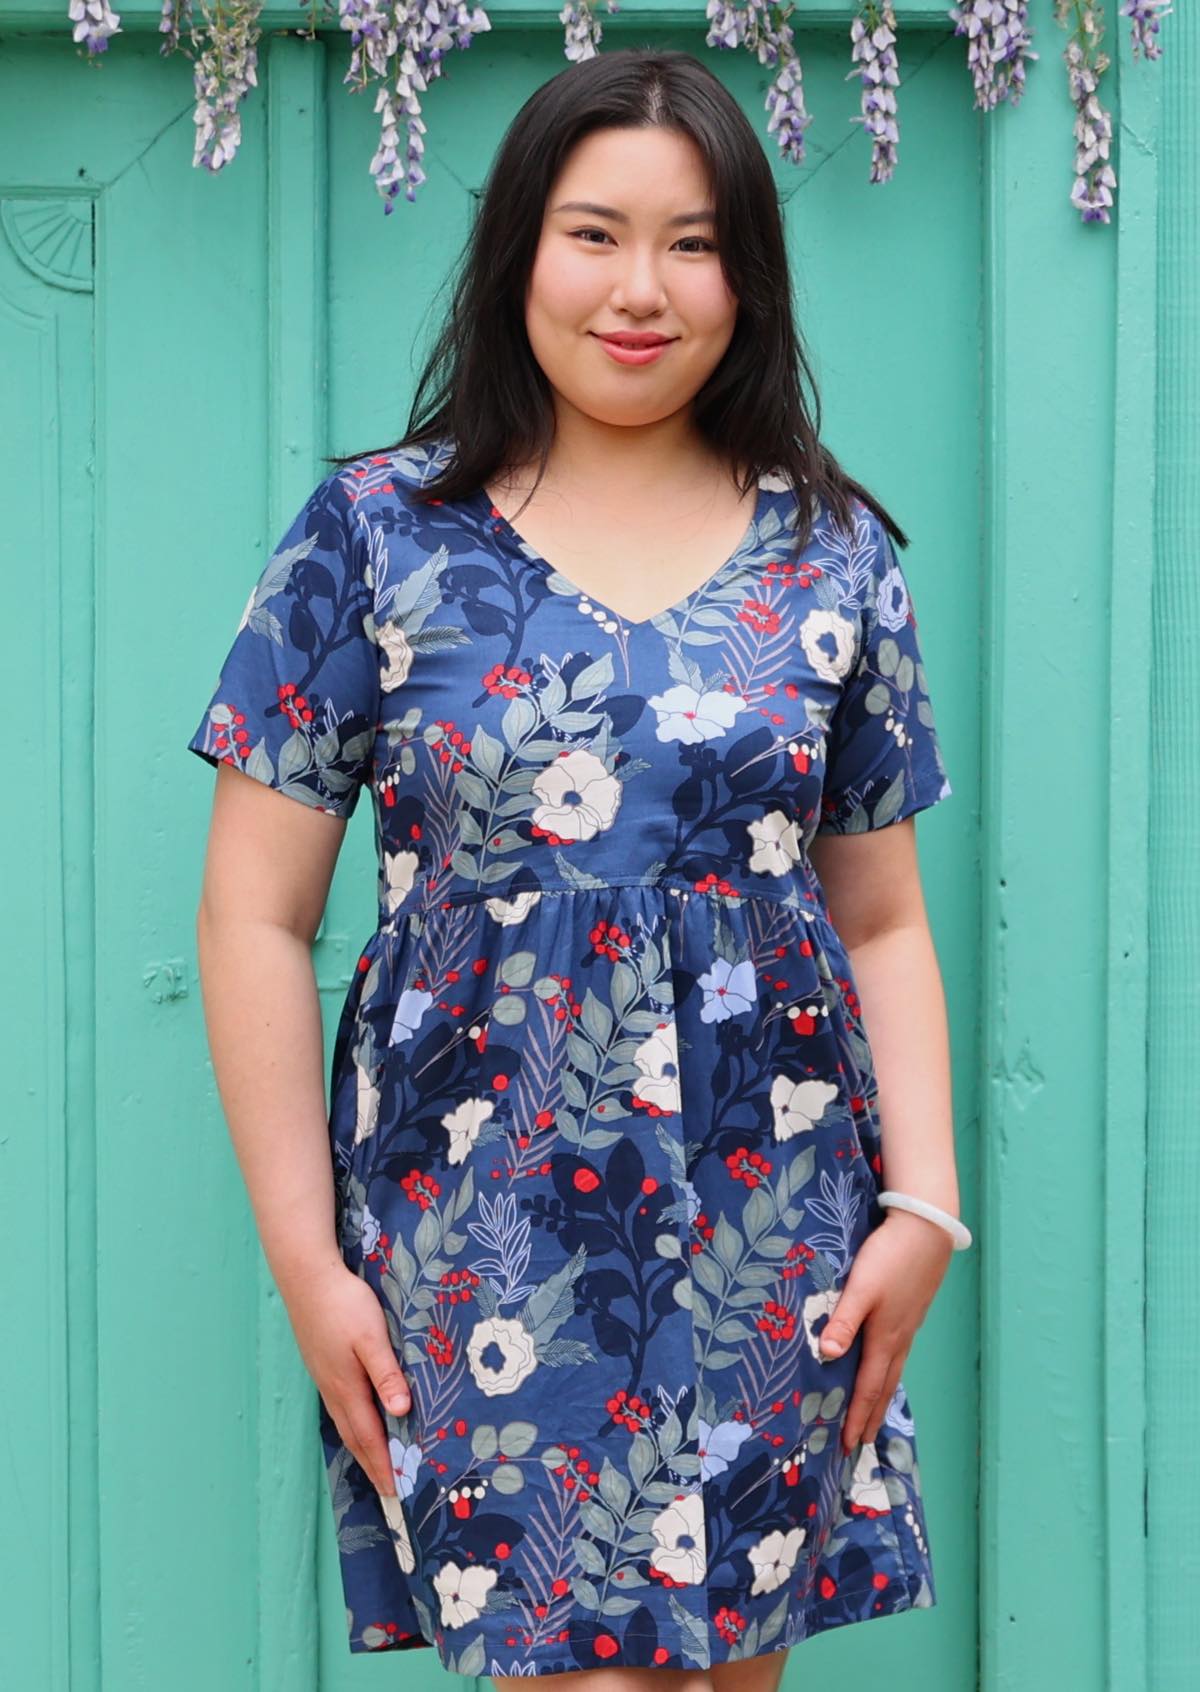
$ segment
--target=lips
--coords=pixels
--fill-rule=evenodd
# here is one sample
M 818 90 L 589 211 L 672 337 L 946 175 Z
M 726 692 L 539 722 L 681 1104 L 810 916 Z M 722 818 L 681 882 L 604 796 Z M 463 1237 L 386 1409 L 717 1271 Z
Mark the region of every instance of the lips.
M 616 334 L 601 334 L 597 337 L 614 344 L 640 350 L 651 347 L 667 344 L 674 338 L 652 333 L 642 334 Z

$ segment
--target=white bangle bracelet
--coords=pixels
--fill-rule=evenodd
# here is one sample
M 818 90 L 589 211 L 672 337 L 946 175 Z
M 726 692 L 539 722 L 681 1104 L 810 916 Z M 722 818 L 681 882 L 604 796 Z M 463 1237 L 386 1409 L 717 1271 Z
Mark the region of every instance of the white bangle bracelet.
M 877 1195 L 880 1206 L 893 1206 L 908 1210 L 942 1226 L 951 1234 L 956 1251 L 968 1248 L 972 1242 L 972 1236 L 968 1228 L 959 1220 L 946 1211 L 920 1198 L 892 1190 L 884 1190 Z

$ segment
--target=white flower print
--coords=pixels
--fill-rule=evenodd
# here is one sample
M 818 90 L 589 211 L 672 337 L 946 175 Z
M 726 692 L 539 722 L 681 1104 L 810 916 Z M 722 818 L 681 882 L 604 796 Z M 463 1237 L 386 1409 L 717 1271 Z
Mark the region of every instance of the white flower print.
M 446 1562 L 434 1578 L 433 1585 L 439 1596 L 442 1624 L 448 1628 L 460 1628 L 479 1619 L 486 1604 L 487 1595 L 498 1579 L 498 1571 L 475 1566 L 463 1569 L 453 1562 Z
M 796 1526 L 785 1535 L 779 1529 L 769 1533 L 746 1553 L 755 1574 L 750 1596 L 774 1592 L 792 1576 L 805 1535 L 805 1530 Z
M 530 788 L 540 803 L 533 808 L 532 820 L 542 830 L 573 841 L 589 840 L 612 825 L 619 809 L 622 795 L 622 781 L 610 773 L 601 759 L 586 749 L 577 748 L 553 760 L 534 777 Z
M 856 643 L 855 626 L 850 620 L 830 610 L 815 608 L 808 612 L 800 627 L 799 638 L 806 657 L 822 681 L 838 682 L 847 674 L 854 659 Z M 833 639 L 835 650 L 832 656 L 820 643 L 825 638 Z
M 400 1568 L 404 1574 L 414 1573 L 416 1564 L 410 1534 L 401 1499 L 397 1494 L 380 1494 L 380 1501 L 391 1532 Z
M 755 842 L 755 848 L 749 859 L 749 867 L 753 873 L 780 876 L 788 874 L 799 861 L 802 854 L 796 821 L 781 810 L 773 810 L 761 818 L 747 824 L 747 831 Z
M 679 1112 L 681 1105 L 676 1028 L 673 1020 L 663 1024 L 638 1045 L 634 1053 L 634 1060 L 641 1073 L 633 1085 L 633 1092 L 636 1097 L 667 1112 Z
M 357 1146 L 374 1134 L 377 1126 L 380 1097 L 379 1089 L 374 1083 L 370 1069 L 360 1061 L 356 1065 L 356 1112 L 353 1144 Z
M 493 1316 L 476 1324 L 468 1342 L 467 1359 L 476 1384 L 486 1396 L 506 1395 L 515 1391 L 536 1369 L 537 1362 L 532 1335 L 518 1320 Z
M 386 882 L 386 910 L 388 915 L 393 915 L 412 890 L 419 865 L 419 855 L 411 850 L 405 850 L 393 853 L 384 852 Z
M 849 1488 L 850 1506 L 865 1513 L 875 1514 L 890 1511 L 891 1503 L 881 1472 L 875 1441 L 863 1441 L 855 1465 Z
M 416 879 L 416 871 L 420 870 L 421 861 L 415 851 L 383 851 L 384 875 L 388 881 L 388 892 L 385 897 L 389 916 L 403 904 L 413 890 L 413 883 Z
M 706 1571 L 706 1550 L 703 1496 L 698 1492 L 683 1495 L 672 1502 L 656 1517 L 651 1529 L 656 1545 L 650 1556 L 651 1566 L 677 1583 L 689 1585 L 699 1584 L 704 1580 Z
M 734 965 L 722 958 L 716 958 L 707 972 L 698 977 L 698 983 L 705 993 L 705 999 L 700 1013 L 702 1022 L 722 1021 L 753 1009 L 756 1002 L 756 975 L 753 962 L 748 959 Z
M 695 744 L 725 735 L 746 703 L 740 695 L 717 690 L 702 693 L 687 684 L 678 684 L 659 694 L 649 696 L 647 702 L 658 714 L 657 738 L 661 741 L 677 740 L 685 744 Z
M 840 1288 L 828 1288 L 806 1296 L 802 1308 L 802 1319 L 809 1348 L 813 1356 L 820 1361 L 831 1361 L 820 1348 L 820 1336 L 814 1333 L 814 1324 L 823 1316 L 831 1316 L 840 1298 Z
M 396 1044 L 411 1038 L 416 1032 L 426 1012 L 433 1003 L 433 995 L 424 989 L 407 988 L 398 996 L 389 1039 L 389 1044 Z
M 811 1131 L 822 1116 L 828 1104 L 838 1096 L 838 1089 L 836 1085 L 817 1078 L 795 1081 L 781 1072 L 774 1077 L 770 1092 L 776 1141 L 785 1141 L 802 1132 Z
M 520 892 L 508 899 L 497 896 L 490 897 L 483 902 L 488 914 L 501 925 L 511 925 L 523 922 L 531 909 L 541 899 L 541 891 L 537 889 L 528 889 Z
M 890 563 L 881 576 L 877 588 L 877 614 L 879 623 L 890 632 L 897 632 L 907 623 L 910 605 L 910 599 L 906 582 L 899 568 Z
M 380 673 L 380 686 L 385 691 L 391 691 L 399 687 L 407 680 L 413 660 L 413 649 L 404 628 L 395 620 L 387 620 L 376 626 L 376 641 L 386 655 L 387 665 Z
M 495 1107 L 493 1100 L 477 1098 L 465 1100 L 441 1118 L 441 1124 L 450 1136 L 450 1147 L 447 1161 L 452 1165 L 462 1164 L 477 1140 L 482 1125 L 492 1114 Z

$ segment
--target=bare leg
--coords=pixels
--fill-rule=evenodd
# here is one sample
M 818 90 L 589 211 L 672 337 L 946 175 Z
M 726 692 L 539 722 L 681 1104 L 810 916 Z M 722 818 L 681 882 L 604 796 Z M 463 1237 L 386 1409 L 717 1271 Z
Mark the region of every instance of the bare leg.
M 744 1660 L 715 1665 L 709 1672 L 715 1692 L 777 1692 L 789 1653 L 785 1649 L 770 1654 Z
M 714 1692 L 713 1683 L 706 1671 L 627 1668 L 601 1669 L 585 1671 L 571 1671 L 538 1679 L 552 1679 L 555 1692 Z M 528 1681 L 515 1677 L 493 1677 L 497 1692 L 528 1692 Z M 747 1692 L 758 1691 L 747 1683 Z

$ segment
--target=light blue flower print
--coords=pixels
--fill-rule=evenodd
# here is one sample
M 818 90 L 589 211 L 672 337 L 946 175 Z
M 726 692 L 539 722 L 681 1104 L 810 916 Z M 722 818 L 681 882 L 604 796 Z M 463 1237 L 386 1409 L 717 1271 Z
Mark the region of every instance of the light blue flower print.
M 676 740 L 686 744 L 695 744 L 724 735 L 733 724 L 744 703 L 738 695 L 721 691 L 702 692 L 687 684 L 678 684 L 662 693 L 648 696 L 647 702 L 658 714 L 657 739 L 664 742 Z
M 735 965 L 721 958 L 715 960 L 707 973 L 698 977 L 698 985 L 705 991 L 705 1001 L 699 1016 L 703 1022 L 722 1021 L 754 1009 L 756 1005 L 755 989 L 756 977 L 753 963 L 747 959 Z
M 433 995 L 425 990 L 410 988 L 405 990 L 398 996 L 391 1028 L 390 1041 L 393 1045 L 412 1038 L 433 1001 Z
M 418 1443 L 406 1443 L 393 1436 L 389 1441 L 389 1451 L 398 1498 L 404 1499 L 411 1496 L 415 1489 L 418 1470 L 423 1457 L 423 1451 Z
M 706 1482 L 726 1471 L 734 1460 L 742 1444 L 750 1437 L 751 1429 L 746 1422 L 724 1421 L 712 1427 L 701 1417 L 699 1423 L 699 1453 L 701 1461 L 701 1480 Z
M 903 1381 L 897 1381 L 887 1410 L 883 1419 L 890 1428 L 894 1428 L 902 1435 L 911 1438 L 915 1432 L 915 1424 Z
M 361 1214 L 361 1251 L 367 1256 L 379 1250 L 382 1232 L 382 1224 L 364 1203 Z

